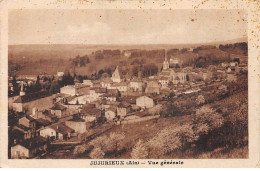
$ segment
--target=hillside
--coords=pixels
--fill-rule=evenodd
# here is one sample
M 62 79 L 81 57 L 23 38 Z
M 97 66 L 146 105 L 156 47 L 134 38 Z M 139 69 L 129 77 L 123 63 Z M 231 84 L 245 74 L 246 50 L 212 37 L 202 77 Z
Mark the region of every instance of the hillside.
M 9 74 L 24 75 L 37 75 L 45 72 L 52 75 L 57 73 L 57 71 L 62 71 L 80 74 L 83 75 L 90 75 L 102 69 L 109 68 L 114 68 L 114 66 L 119 65 L 130 71 L 136 66 L 140 64 L 147 65 L 154 63 L 159 69 L 164 59 L 164 50 L 167 49 L 167 56 L 175 56 L 181 59 L 188 65 L 192 64 L 196 57 L 200 57 L 224 59 L 225 60 L 229 57 L 229 53 L 245 54 L 248 52 L 240 47 L 231 48 L 226 46 L 222 49 L 215 48 L 211 49 L 201 49 L 194 51 L 195 48 L 206 46 L 206 45 L 201 44 L 173 45 L 158 45 L 154 44 L 146 45 L 69 45 L 10 45 L 8 51 Z M 75 66 L 73 62 L 77 56 L 81 57 L 88 56 L 90 62 L 83 66 Z M 101 54 L 101 58 L 97 58 L 97 54 L 105 50 L 108 51 L 120 51 L 121 54 L 112 56 Z M 135 56 L 133 55 L 129 57 L 124 56 L 124 51 L 131 51 Z M 219 46 L 215 42 L 210 44 L 207 44 L 207 46 Z M 233 42 L 232 40 L 227 43 Z M 139 60 L 137 62 L 135 58 Z

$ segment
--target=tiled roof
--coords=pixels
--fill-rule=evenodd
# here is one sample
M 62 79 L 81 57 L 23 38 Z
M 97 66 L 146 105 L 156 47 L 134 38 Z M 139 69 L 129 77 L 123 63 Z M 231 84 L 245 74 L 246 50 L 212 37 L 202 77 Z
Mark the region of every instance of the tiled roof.
M 65 134 L 71 133 L 74 132 L 74 129 L 71 128 L 61 123 L 60 124 L 56 124 L 49 126 L 51 128 L 60 133 L 64 135 Z
M 55 103 L 53 107 L 50 109 L 55 110 L 63 110 L 67 108 L 59 103 Z

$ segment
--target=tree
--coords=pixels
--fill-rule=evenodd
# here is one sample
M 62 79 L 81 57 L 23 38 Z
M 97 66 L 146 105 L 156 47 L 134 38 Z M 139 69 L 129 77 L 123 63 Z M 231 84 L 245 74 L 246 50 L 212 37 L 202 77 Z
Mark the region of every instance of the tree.
M 197 99 L 196 100 L 198 105 L 204 104 L 205 103 L 205 99 L 203 95 L 198 95 Z
M 52 81 L 49 91 L 50 94 L 53 94 L 59 92 L 59 88 L 60 88 L 58 83 L 56 81 Z
M 83 145 L 79 145 L 75 147 L 73 151 L 74 156 L 75 155 L 78 155 L 84 153 L 86 151 L 86 147 Z
M 224 122 L 224 118 L 213 109 L 208 106 L 204 106 L 202 107 L 196 111 L 196 113 L 193 119 L 194 127 L 196 135 L 199 135 L 206 134 L 210 131 L 214 129 L 218 128 L 222 126 Z
M 139 139 L 135 146 L 133 148 L 131 154 L 131 158 L 134 159 L 146 159 L 148 156 L 148 149 L 146 143 L 145 145 L 143 141 Z
M 89 156 L 93 159 L 103 159 L 105 154 L 103 150 L 99 147 L 95 147 L 97 148 L 94 148 L 91 152 Z
M 109 137 L 110 144 L 109 142 L 109 144 L 111 151 L 116 152 L 118 152 L 119 149 L 122 144 L 123 140 L 125 137 L 124 133 L 111 133 Z

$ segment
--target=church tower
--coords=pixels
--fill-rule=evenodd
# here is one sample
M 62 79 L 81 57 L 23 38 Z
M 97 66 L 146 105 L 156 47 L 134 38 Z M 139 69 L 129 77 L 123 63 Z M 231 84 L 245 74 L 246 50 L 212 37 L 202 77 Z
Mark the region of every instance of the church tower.
M 113 82 L 117 82 L 117 83 L 121 82 L 121 80 L 119 70 L 117 65 L 116 69 L 112 75 L 112 78 L 111 78 Z
M 165 70 L 169 68 L 169 63 L 167 59 L 167 51 L 165 49 L 165 59 L 163 63 L 163 70 Z
M 24 90 L 23 89 L 23 81 L 22 83 L 20 92 L 20 96 L 24 96 L 25 94 Z

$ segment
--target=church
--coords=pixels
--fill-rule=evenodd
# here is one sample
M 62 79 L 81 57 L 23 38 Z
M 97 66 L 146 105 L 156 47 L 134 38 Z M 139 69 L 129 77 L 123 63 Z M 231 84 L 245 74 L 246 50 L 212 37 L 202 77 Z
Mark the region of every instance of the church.
M 170 68 L 170 67 L 166 54 L 167 54 L 165 51 L 165 59 L 163 63 L 163 68 L 160 74 L 159 75 L 159 80 L 162 80 L 159 82 L 165 82 L 165 79 L 168 79 L 168 81 L 172 81 L 175 84 L 181 83 L 185 83 L 187 80 L 187 76 L 186 72 L 185 72 L 180 68 Z
M 120 83 L 122 81 L 120 75 L 119 71 L 118 66 L 117 66 L 113 74 L 112 75 L 111 80 L 112 78 L 112 81 L 116 83 Z

